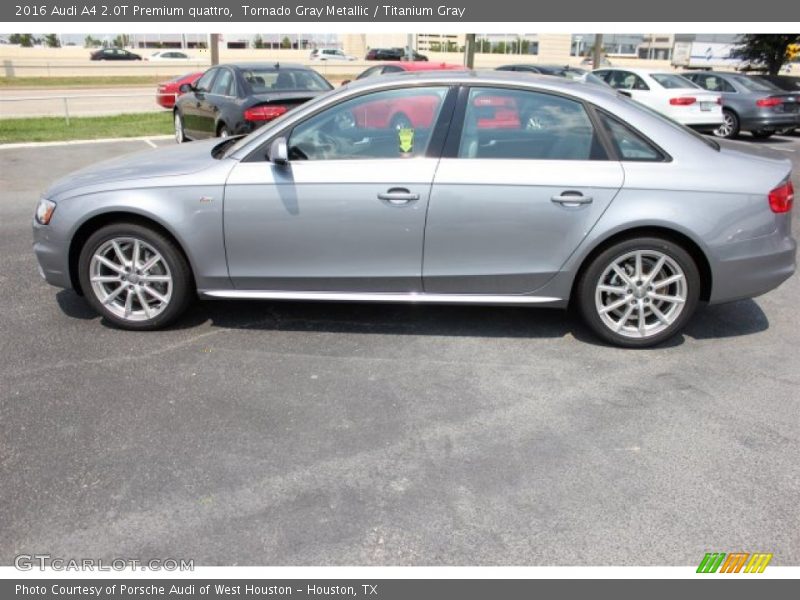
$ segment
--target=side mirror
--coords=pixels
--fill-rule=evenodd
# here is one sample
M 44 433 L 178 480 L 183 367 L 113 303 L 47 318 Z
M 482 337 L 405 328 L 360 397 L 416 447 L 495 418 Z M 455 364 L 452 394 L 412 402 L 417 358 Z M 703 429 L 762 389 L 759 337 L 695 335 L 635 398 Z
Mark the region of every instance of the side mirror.
M 192 85 L 188 83 L 184 83 L 179 86 L 179 93 L 184 94 L 192 91 L 193 87 Z
M 288 147 L 286 138 L 280 137 L 273 141 L 270 147 L 269 157 L 271 162 L 277 165 L 283 166 L 288 164 L 289 160 L 288 155 Z
M 341 86 L 344 86 L 351 82 L 351 80 L 350 79 L 346 79 L 341 82 Z

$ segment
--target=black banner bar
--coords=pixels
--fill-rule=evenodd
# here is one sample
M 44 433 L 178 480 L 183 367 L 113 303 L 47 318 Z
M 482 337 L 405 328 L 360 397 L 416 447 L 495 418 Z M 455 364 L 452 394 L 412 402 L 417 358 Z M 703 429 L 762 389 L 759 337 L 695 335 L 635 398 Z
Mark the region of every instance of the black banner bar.
M 5 599 L 80 600 L 91 598 L 106 600 L 161 599 L 229 599 L 314 600 L 348 598 L 375 600 L 510 600 L 563 597 L 578 598 L 663 598 L 687 600 L 698 598 L 724 597 L 728 600 L 757 598 L 787 598 L 796 596 L 797 581 L 785 579 L 759 579 L 752 577 L 714 574 L 686 580 L 388 580 L 361 579 L 357 580 L 179 580 L 157 579 L 124 580 L 112 579 L 79 580 L 75 579 L 7 580 L 0 581 L 0 597 Z
M 672 0 L 668 2 L 644 2 L 640 0 L 628 0 L 557 2 L 528 2 L 517 0 L 419 0 L 413 1 L 357 0 L 31 0 L 13 0 L 0 3 L 0 20 L 6 23 L 38 22 L 45 23 L 72 22 L 100 23 L 115 22 L 220 22 L 224 23 L 353 22 L 569 22 L 578 20 L 584 22 L 740 22 L 753 23 L 778 21 L 788 23 L 800 21 L 800 3 L 783 0 L 761 0 L 757 5 L 709 0 L 699 3 L 692 0 Z

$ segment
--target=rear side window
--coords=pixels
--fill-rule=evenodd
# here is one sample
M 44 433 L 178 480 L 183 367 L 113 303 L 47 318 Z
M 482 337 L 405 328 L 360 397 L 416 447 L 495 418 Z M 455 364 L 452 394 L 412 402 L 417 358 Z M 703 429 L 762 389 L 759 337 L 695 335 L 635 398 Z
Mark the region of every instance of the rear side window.
M 665 157 L 654 145 L 632 129 L 620 121 L 601 111 L 596 111 L 602 124 L 607 130 L 621 160 L 626 161 L 663 161 Z
M 227 69 L 221 70 L 212 87 L 211 93 L 221 95 L 229 96 L 233 95 L 233 75 L 231 71 Z
M 473 88 L 470 92 L 466 109 L 458 156 L 465 159 L 580 160 L 604 160 L 606 156 L 598 140 L 590 119 L 581 103 L 558 95 L 522 90 L 486 88 Z
M 677 89 L 694 88 L 698 87 L 697 85 L 685 78 L 678 75 L 655 73 L 650 75 L 656 82 L 666 89 Z

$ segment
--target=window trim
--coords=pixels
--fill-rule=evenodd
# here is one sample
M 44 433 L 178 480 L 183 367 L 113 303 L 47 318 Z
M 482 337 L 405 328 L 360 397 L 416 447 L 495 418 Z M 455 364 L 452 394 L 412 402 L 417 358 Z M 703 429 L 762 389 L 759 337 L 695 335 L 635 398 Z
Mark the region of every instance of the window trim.
M 660 163 L 668 163 L 674 160 L 662 147 L 657 144 L 648 136 L 644 134 L 634 126 L 614 115 L 610 112 L 593 104 L 590 104 L 597 125 L 603 133 L 607 147 L 613 160 L 620 162 L 637 162 Z M 620 123 L 641 138 L 661 155 L 661 159 L 637 159 L 625 158 L 618 152 L 617 145 L 613 139 L 613 134 L 605 125 L 600 117 L 602 115 Z
M 451 121 L 451 125 L 444 146 L 441 158 L 464 160 L 476 160 L 474 159 L 464 159 L 459 156 L 459 152 L 469 97 L 472 89 L 491 89 L 530 92 L 554 96 L 580 104 L 583 108 L 605 154 L 604 158 L 580 160 L 564 159 L 476 159 L 480 160 L 519 160 L 542 161 L 562 160 L 576 162 L 607 162 L 615 160 L 616 152 L 611 152 L 615 147 L 605 135 L 605 131 L 600 125 L 592 110 L 594 105 L 580 98 L 556 91 L 509 84 L 493 84 L 487 85 L 468 84 L 460 86 L 456 106 Z

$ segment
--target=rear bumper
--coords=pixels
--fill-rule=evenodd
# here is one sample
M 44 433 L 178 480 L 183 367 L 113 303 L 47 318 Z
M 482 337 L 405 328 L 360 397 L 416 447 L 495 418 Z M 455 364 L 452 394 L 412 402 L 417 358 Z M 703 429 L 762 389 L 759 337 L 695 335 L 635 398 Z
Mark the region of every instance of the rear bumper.
M 800 127 L 800 113 L 789 113 L 779 114 L 761 115 L 742 119 L 741 125 L 741 129 L 748 131 L 759 130 L 763 130 L 772 131 L 793 126 Z
M 797 242 L 780 227 L 775 233 L 752 239 L 723 245 L 714 249 L 715 260 L 712 265 L 713 286 L 709 303 L 720 303 L 759 296 L 776 288 L 795 272 Z

